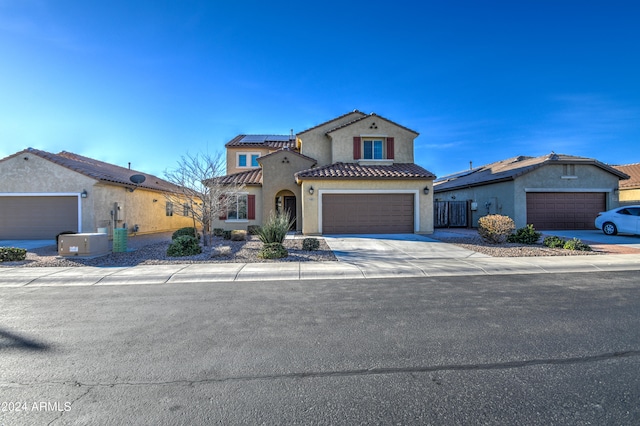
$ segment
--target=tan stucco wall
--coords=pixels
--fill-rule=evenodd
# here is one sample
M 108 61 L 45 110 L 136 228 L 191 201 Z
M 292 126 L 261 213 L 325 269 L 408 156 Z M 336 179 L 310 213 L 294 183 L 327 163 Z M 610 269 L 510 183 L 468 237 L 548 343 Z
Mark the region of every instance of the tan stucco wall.
M 620 204 L 627 204 L 625 205 L 634 204 L 640 204 L 640 188 L 636 189 L 619 189 L 619 200 Z
M 619 206 L 617 193 L 618 177 L 595 166 L 580 164 L 575 165 L 575 178 L 563 178 L 563 168 L 561 164 L 552 164 L 543 166 L 517 178 L 513 181 L 438 193 L 433 198 L 448 201 L 455 195 L 457 201 L 468 200 L 478 202 L 478 210 L 472 214 L 472 224 L 476 227 L 478 218 L 487 214 L 500 214 L 509 216 L 513 219 L 517 228 L 526 226 L 527 215 L 526 206 L 527 192 L 606 192 L 607 210 Z M 488 211 L 485 207 L 486 202 L 492 203 Z
M 320 234 L 319 223 L 320 208 L 319 197 L 324 190 L 344 190 L 356 192 L 363 191 L 388 191 L 417 190 L 419 203 L 419 226 L 418 233 L 433 234 L 433 197 L 432 180 L 410 180 L 406 181 L 394 180 L 347 180 L 343 181 L 329 180 L 316 180 L 308 179 L 301 183 L 302 204 L 304 219 L 302 233 L 308 235 Z M 423 192 L 426 185 L 430 188 L 429 195 Z M 314 194 L 309 194 L 309 186 L 314 187 Z
M 253 167 L 237 167 L 237 154 L 242 153 L 248 155 L 247 162 L 250 166 L 250 154 L 259 154 L 262 156 L 274 151 L 267 148 L 258 148 L 249 146 L 247 147 L 228 147 L 226 150 L 226 174 L 233 174 L 250 170 L 255 168 Z
M 303 220 L 301 189 L 295 180 L 294 174 L 298 171 L 309 169 L 313 165 L 313 161 L 307 159 L 293 153 L 285 151 L 282 151 L 260 161 L 263 167 L 263 183 L 262 190 L 264 202 L 262 205 L 262 214 L 264 218 L 267 218 L 271 212 L 275 210 L 275 202 L 276 196 L 284 191 L 290 191 L 296 198 L 296 230 L 301 231 Z
M 120 209 L 114 226 L 121 228 L 126 224 L 131 233 L 134 226 L 139 225 L 138 234 L 154 233 L 172 231 L 184 227 L 193 226 L 193 220 L 189 217 L 182 216 L 184 206 L 173 203 L 173 216 L 166 216 L 166 205 L 167 201 L 163 193 L 139 188 L 132 192 L 123 187 L 99 183 L 95 185 L 88 197 L 93 200 L 93 209 L 95 213 L 95 227 L 105 227 L 112 228 L 114 224 L 111 213 L 115 208 L 115 203 L 120 204 Z
M 416 134 L 380 118 L 376 116 L 370 116 L 358 122 L 332 132 L 329 135 L 332 145 L 332 153 L 331 162 L 354 162 L 353 153 L 353 136 L 370 137 L 378 136 L 383 138 L 390 137 L 394 137 L 394 160 L 388 164 L 397 163 L 413 163 L 414 159 L 414 141 Z
M 219 228 L 225 230 L 247 230 L 247 227 L 251 225 L 261 225 L 263 220 L 262 211 L 261 207 L 263 203 L 262 188 L 261 186 L 247 186 L 243 188 L 238 192 L 242 194 L 251 194 L 255 195 L 256 209 L 256 215 L 255 220 L 220 220 L 217 214 L 213 219 L 212 224 L 212 228 Z
M 325 134 L 330 130 L 352 121 L 363 116 L 361 112 L 353 112 L 339 119 L 335 120 L 302 133 L 298 134 L 297 137 L 301 142 L 301 146 L 300 151 L 302 154 L 317 160 L 319 166 L 327 165 L 332 163 L 332 152 L 331 142 Z
M 167 217 L 165 211 L 165 201 L 162 193 L 143 189 L 138 189 L 131 193 L 126 188 L 114 185 L 105 184 L 44 159 L 34 154 L 27 153 L 0 162 L 0 192 L 9 193 L 80 193 L 87 190 L 87 198 L 81 198 L 82 221 L 81 219 L 81 232 L 96 232 L 98 227 L 112 228 L 111 215 L 115 202 L 120 202 L 124 215 L 117 224 L 120 228 L 125 222 L 130 229 L 137 223 L 140 228 L 140 233 L 171 231 L 184 226 L 192 226 L 192 221 L 182 216 Z M 152 203 L 155 198 L 158 202 Z M 182 207 L 176 205 L 175 209 Z

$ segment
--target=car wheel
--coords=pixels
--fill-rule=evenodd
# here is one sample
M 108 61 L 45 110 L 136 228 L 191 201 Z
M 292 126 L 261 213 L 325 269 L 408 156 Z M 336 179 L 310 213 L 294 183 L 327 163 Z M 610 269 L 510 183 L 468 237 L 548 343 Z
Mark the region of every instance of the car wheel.
M 617 230 L 616 225 L 610 222 L 606 222 L 603 226 L 602 229 L 605 235 L 615 235 L 617 234 Z

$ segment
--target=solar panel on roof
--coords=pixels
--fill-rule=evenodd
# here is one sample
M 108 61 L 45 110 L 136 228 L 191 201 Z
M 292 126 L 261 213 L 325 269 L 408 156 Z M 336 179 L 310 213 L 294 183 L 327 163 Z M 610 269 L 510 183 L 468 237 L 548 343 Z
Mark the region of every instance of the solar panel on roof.
M 289 141 L 289 135 L 247 135 L 240 139 L 239 143 L 263 143 L 267 141 L 280 141 L 284 142 Z
M 238 142 L 245 143 L 263 143 L 266 139 L 266 135 L 246 135 Z

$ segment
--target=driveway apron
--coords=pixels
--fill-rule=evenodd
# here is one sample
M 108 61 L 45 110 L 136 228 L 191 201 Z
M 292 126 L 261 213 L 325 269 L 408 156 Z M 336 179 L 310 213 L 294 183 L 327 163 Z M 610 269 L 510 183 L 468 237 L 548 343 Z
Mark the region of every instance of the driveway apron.
M 372 278 L 398 276 L 409 276 L 430 275 L 428 271 L 436 266 L 448 268 L 446 266 L 460 268 L 461 260 L 488 256 L 481 254 L 419 235 L 411 234 L 369 234 L 365 235 L 343 235 L 325 236 L 325 240 L 340 262 L 351 264 L 359 268 L 366 278 Z

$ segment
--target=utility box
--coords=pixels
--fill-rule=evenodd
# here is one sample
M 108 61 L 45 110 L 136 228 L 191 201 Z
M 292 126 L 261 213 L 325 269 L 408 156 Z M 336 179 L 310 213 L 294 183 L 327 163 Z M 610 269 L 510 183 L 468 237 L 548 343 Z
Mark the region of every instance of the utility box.
M 60 235 L 58 243 L 58 252 L 60 256 L 69 257 L 94 257 L 109 254 L 108 235 L 104 233 L 79 233 L 77 234 L 66 234 Z

